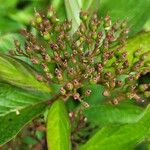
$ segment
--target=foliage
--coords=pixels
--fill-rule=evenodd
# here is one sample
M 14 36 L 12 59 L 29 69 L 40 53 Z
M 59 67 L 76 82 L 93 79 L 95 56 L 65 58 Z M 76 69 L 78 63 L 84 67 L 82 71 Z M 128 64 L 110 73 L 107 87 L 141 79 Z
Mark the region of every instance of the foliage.
M 45 123 L 39 126 L 47 130 L 37 131 L 35 135 L 36 141 L 33 137 L 27 136 L 21 142 L 36 145 L 38 141 L 44 141 L 47 137 L 47 147 L 53 150 L 72 149 L 87 150 L 108 149 L 121 150 L 142 149 L 143 147 L 148 150 L 149 146 L 150 132 L 150 126 L 149 122 L 150 110 L 149 102 L 150 98 L 150 82 L 149 78 L 150 70 L 150 27 L 149 23 L 150 17 L 149 13 L 150 5 L 150 0 L 131 0 L 128 2 L 125 0 L 83 0 L 52 0 L 38 1 L 0 0 L 0 94 L 0 145 L 7 149 L 7 142 L 13 139 L 26 125 L 41 114 L 45 118 L 41 120 Z M 111 30 L 110 26 L 118 22 L 117 32 L 128 31 L 126 25 L 123 29 L 119 27 L 127 22 L 123 21 L 127 18 L 128 26 L 130 30 L 128 39 L 126 43 L 120 41 L 127 37 L 117 33 L 118 38 L 114 43 L 113 39 L 112 45 L 106 50 L 115 51 L 115 57 L 113 56 L 104 67 L 104 73 L 110 72 L 113 74 L 117 68 L 111 65 L 116 62 L 121 58 L 123 62 L 128 61 L 128 68 L 115 79 L 123 84 L 123 86 L 108 90 L 108 82 L 113 85 L 111 76 L 106 76 L 101 77 L 106 82 L 97 84 L 93 78 L 88 78 L 86 82 L 80 81 L 81 85 L 73 90 L 66 82 L 73 81 L 73 77 L 66 78 L 67 68 L 62 75 L 65 79 L 64 83 L 60 78 L 60 74 L 52 74 L 54 77 L 50 83 L 48 77 L 51 78 L 50 72 L 54 72 L 55 68 L 60 67 L 59 69 L 63 68 L 61 60 L 55 60 L 52 65 L 41 67 L 41 62 L 36 64 L 36 59 L 32 57 L 34 52 L 28 56 L 22 54 L 26 49 L 29 43 L 35 42 L 33 37 L 36 37 L 36 41 L 33 45 L 41 45 L 46 48 L 53 61 L 59 53 L 54 53 L 55 58 L 51 52 L 55 44 L 59 44 L 56 40 L 52 43 L 51 39 L 55 39 L 64 29 L 68 25 L 68 30 L 64 36 L 68 36 L 70 41 L 62 40 L 61 42 L 71 43 L 73 38 L 73 42 L 81 42 L 82 38 L 90 33 L 93 37 L 92 42 L 95 42 L 98 34 L 95 29 L 82 28 L 82 23 L 86 17 L 87 10 L 91 19 L 86 22 L 86 25 L 92 23 L 92 13 L 97 12 L 99 17 L 102 17 L 103 24 L 98 31 L 102 30 L 104 35 L 103 40 L 107 39 L 107 33 Z M 40 29 L 38 25 L 44 23 L 39 20 L 43 19 L 41 13 L 36 12 L 41 9 L 43 14 L 47 13 L 48 5 L 52 5 L 49 10 L 50 21 L 52 26 L 61 28 L 58 33 L 50 32 Z M 68 21 L 63 24 L 55 23 L 57 19 L 56 13 L 61 22 L 67 19 Z M 81 65 L 73 64 L 73 58 L 68 68 L 82 66 L 82 62 Z M 90 44 L 85 42 L 85 51 L 88 46 L 92 52 L 93 49 Z M 22 28 L 26 28 L 23 31 L 25 38 L 18 33 Z M 78 31 L 84 29 L 83 34 L 79 33 L 79 41 L 77 37 Z M 127 57 L 122 57 L 122 52 L 127 52 Z M 31 19 L 35 10 L 36 20 Z M 88 60 L 85 72 L 89 71 L 87 67 L 90 63 Z M 71 48 L 67 45 L 67 50 L 72 53 Z M 36 54 L 39 61 L 41 53 Z M 132 84 L 130 81 L 131 77 L 135 78 Z M 107 44 L 101 44 L 104 50 Z M 44 61 L 50 61 L 45 56 Z M 74 49 L 79 50 L 78 44 Z M 33 51 L 32 46 L 27 49 Z M 109 14 L 112 20 L 111 25 L 110 22 Z M 101 53 L 98 57 L 104 57 Z M 80 11 L 84 12 L 82 17 Z M 88 57 L 88 52 L 84 54 Z M 94 60 L 98 60 L 95 55 Z M 79 54 L 78 58 L 83 55 Z M 80 74 L 79 79 L 81 78 L 82 74 Z M 121 49 L 121 52 L 116 51 Z M 41 119 L 37 118 L 38 122 Z M 50 70 L 48 73 L 47 68 Z

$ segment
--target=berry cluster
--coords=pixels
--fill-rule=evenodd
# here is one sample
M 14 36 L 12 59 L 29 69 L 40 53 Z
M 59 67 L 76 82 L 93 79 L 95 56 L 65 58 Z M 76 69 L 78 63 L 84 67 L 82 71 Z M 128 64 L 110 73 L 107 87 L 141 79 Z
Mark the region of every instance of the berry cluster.
M 80 15 L 81 22 L 76 32 L 72 35 L 70 32 L 72 28 L 72 22 L 67 20 L 63 22 L 59 21 L 53 8 L 51 6 L 45 16 L 43 13 L 35 12 L 35 18 L 31 24 L 36 30 L 36 35 L 27 31 L 25 29 L 21 31 L 26 40 L 24 48 L 21 48 L 20 43 L 15 39 L 16 51 L 13 51 L 14 56 L 22 56 L 27 58 L 30 60 L 37 71 L 36 78 L 40 81 L 49 84 L 61 84 L 60 93 L 65 100 L 70 96 L 79 101 L 86 107 L 90 106 L 84 101 L 84 97 L 90 95 L 92 91 L 88 88 L 82 95 L 77 91 L 81 88 L 89 84 L 101 84 L 104 88 L 103 96 L 110 98 L 112 93 L 116 96 L 110 101 L 114 104 L 118 104 L 118 102 L 125 98 L 134 99 L 138 101 L 142 101 L 138 86 L 137 81 L 141 74 L 149 69 L 149 62 L 145 63 L 145 59 L 149 54 L 149 52 L 145 53 L 141 53 L 140 49 L 135 52 L 133 58 L 134 58 L 132 62 L 128 60 L 128 52 L 123 49 L 125 45 L 128 32 L 127 24 L 126 20 L 113 23 L 112 22 L 109 15 L 107 15 L 103 18 L 98 17 L 97 13 L 90 15 L 86 12 L 81 12 Z M 143 93 L 146 97 L 150 96 L 147 86 L 144 85 L 144 89 L 148 90 Z M 139 86 L 143 91 L 143 85 Z

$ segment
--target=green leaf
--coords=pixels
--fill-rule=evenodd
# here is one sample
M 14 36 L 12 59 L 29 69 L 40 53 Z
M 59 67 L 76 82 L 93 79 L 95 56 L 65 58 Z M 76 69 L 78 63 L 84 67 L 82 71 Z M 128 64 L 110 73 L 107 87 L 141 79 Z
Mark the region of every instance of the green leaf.
M 135 37 L 128 39 L 126 46 L 125 45 L 124 50 L 128 52 L 128 58 L 130 62 L 132 61 L 134 54 L 135 51 L 141 48 L 141 54 L 146 53 L 144 52 L 149 52 L 149 53 L 148 57 L 143 61 L 150 61 L 150 36 L 150 32 L 144 32 L 146 33 L 141 33 L 136 35 Z
M 88 10 L 92 12 L 93 11 L 99 10 L 98 9 L 100 5 L 100 0 L 82 0 L 82 9 L 84 10 Z
M 67 14 L 67 18 L 72 21 L 72 29 L 71 33 L 74 33 L 77 29 L 80 24 L 80 21 L 79 14 L 82 7 L 82 5 L 81 0 L 65 0 L 65 6 Z
M 80 19 L 79 14 L 82 9 L 85 10 L 89 10 L 90 13 L 94 13 L 92 12 L 95 11 L 97 9 L 97 5 L 98 6 L 100 1 L 98 0 L 64 0 L 65 2 L 65 6 L 66 10 L 67 18 L 72 21 L 72 27 L 71 34 L 73 34 L 77 29 L 80 24 Z
M 126 45 L 123 47 L 123 51 L 126 51 L 128 53 L 128 57 L 127 58 L 129 62 L 129 65 L 132 66 L 133 64 L 134 63 L 138 61 L 142 55 L 142 54 L 147 53 L 147 57 L 144 60 L 144 62 L 146 62 L 150 61 L 150 32 L 143 32 L 145 33 L 140 33 L 133 37 L 128 39 Z M 134 53 L 138 50 L 140 49 L 140 55 L 135 58 L 134 55 Z M 110 66 L 111 68 L 111 64 L 117 59 L 113 57 L 114 58 L 110 61 L 109 62 L 107 65 L 108 66 Z M 115 50 L 117 47 L 112 48 Z
M 113 125 L 107 126 L 99 130 L 85 145 L 81 146 L 80 150 L 100 150 L 98 149 L 105 150 L 111 150 L 109 149 L 119 150 L 123 149 L 126 150 L 130 150 L 134 148 L 136 144 L 143 140 L 147 135 L 150 128 L 150 104 L 145 111 L 143 117 L 140 119 L 135 123 L 131 124 L 117 125 Z
M 0 34 L 6 33 L 9 32 L 13 32 L 18 31 L 22 28 L 25 27 L 19 23 L 18 22 L 6 17 L 2 16 L 0 16 L 0 21 L 1 19 L 0 24 Z
M 1 11 L 0 15 L 2 16 L 6 16 L 7 15 L 9 11 L 13 9 L 14 10 L 18 2 L 18 0 L 10 0 L 12 1 L 8 0 L 0 0 L 0 5 L 1 3 L 0 8 L 0 13 Z
M 13 39 L 14 39 L 18 40 L 22 45 L 24 41 L 24 39 L 20 34 L 14 33 L 8 33 L 10 34 L 5 34 L 1 36 L 0 37 L 0 52 L 5 53 L 5 52 L 8 53 L 8 50 L 13 49 L 14 50 L 15 49 L 15 45 Z
M 91 92 L 90 96 L 84 98 L 88 103 L 90 106 L 91 107 L 100 103 L 105 102 L 103 101 L 107 98 L 105 97 L 104 97 L 102 93 L 104 92 L 104 87 L 103 86 L 99 84 L 100 85 L 96 84 L 89 84 L 84 87 L 83 88 L 83 92 L 84 94 L 84 90 L 89 89 L 91 90 Z
M 47 104 L 45 102 L 51 98 L 51 97 L 49 94 L 37 91 L 27 91 L 8 84 L 0 83 L 0 145 L 1 145 L 7 142 L 13 138 L 29 121 L 42 112 L 45 108 Z
M 20 109 L 20 114 L 18 115 L 16 115 L 16 112 L 14 112 L 8 113 L 10 114 L 3 117 L 0 117 L 0 136 L 1 134 L 0 142 L 0 146 L 1 146 L 7 142 L 9 141 L 16 136 L 21 129 L 34 118 L 38 115 L 44 111 L 45 107 L 45 105 L 38 104 L 38 105 L 27 107 L 21 110 Z
M 105 16 L 108 12 L 113 20 L 113 21 L 118 19 L 123 19 L 128 18 L 129 24 L 130 29 L 131 27 L 131 35 L 132 35 L 140 31 L 145 23 L 149 18 L 150 17 L 149 13 L 150 7 L 150 1 L 148 0 L 131 0 L 127 2 L 126 0 L 101 0 L 100 2 L 99 15 Z
M 106 125 L 114 123 L 133 123 L 140 119 L 143 115 L 143 111 L 140 107 L 133 105 L 135 104 L 125 103 L 121 103 L 121 104 L 114 106 L 115 105 L 105 104 L 101 104 L 92 106 L 87 109 L 84 110 L 84 113 L 88 120 L 89 121 L 94 124 L 97 125 Z
M 52 105 L 49 111 L 47 121 L 47 138 L 48 148 L 52 150 L 70 150 L 71 148 L 70 138 L 70 134 L 71 130 L 69 120 L 68 113 L 65 107 L 64 101 L 62 100 L 56 100 Z
M 148 20 L 145 24 L 144 27 L 144 31 L 150 31 L 150 16 Z
M 57 14 L 60 19 L 61 20 L 65 20 L 67 18 L 66 13 L 65 4 L 64 0 L 51 0 L 50 4 L 51 4 L 57 13 Z
M 19 0 L 10 0 L 12 1 L 6 0 L 0 0 L 0 3 L 4 5 L 1 5 L 0 8 L 2 7 L 3 9 L 3 7 L 6 8 L 11 8 L 15 7 L 18 1 Z
M 26 24 L 28 25 L 32 19 L 33 18 L 34 10 L 35 9 L 39 10 L 46 11 L 48 6 L 48 1 L 38 1 L 32 0 L 30 1 L 24 1 L 22 4 L 22 1 L 18 1 L 17 5 L 24 7 L 22 8 L 24 9 L 19 9 L 13 8 L 13 10 L 12 11 L 8 11 L 7 13 L 8 17 L 16 21 L 17 22 L 19 22 L 21 24 Z
M 0 80 L 20 87 L 26 89 L 34 90 L 38 90 L 42 91 L 49 92 L 51 91 L 49 87 L 44 83 L 37 81 L 34 74 L 30 71 L 32 70 L 28 65 L 28 68 L 19 61 L 18 60 L 6 55 L 2 54 L 0 54 Z M 27 64 L 26 65 L 27 67 Z

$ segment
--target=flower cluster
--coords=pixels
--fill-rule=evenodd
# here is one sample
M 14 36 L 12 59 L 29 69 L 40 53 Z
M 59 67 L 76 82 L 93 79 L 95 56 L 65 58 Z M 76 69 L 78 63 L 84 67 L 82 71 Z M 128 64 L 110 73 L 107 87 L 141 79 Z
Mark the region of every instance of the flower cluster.
M 36 78 L 40 81 L 49 84 L 61 84 L 60 93 L 65 100 L 70 96 L 79 101 L 86 107 L 90 106 L 84 101 L 84 97 L 90 95 L 92 91 L 88 88 L 82 95 L 77 91 L 81 88 L 89 84 L 99 84 L 103 86 L 105 90 L 102 94 L 106 97 L 110 98 L 113 92 L 114 98 L 110 101 L 114 104 L 118 104 L 118 102 L 125 98 L 134 99 L 138 101 L 142 101 L 140 94 L 140 90 L 145 91 L 144 94 L 146 97 L 150 97 L 149 85 L 141 85 L 138 87 L 137 81 L 141 74 L 149 67 L 149 63 L 145 63 L 145 58 L 150 53 L 141 53 L 139 49 L 135 52 L 133 58 L 136 60 L 131 63 L 128 59 L 128 52 L 124 50 L 124 48 L 129 30 L 127 27 L 127 21 L 117 21 L 113 24 L 109 15 L 107 15 L 103 18 L 98 17 L 97 13 L 90 15 L 86 12 L 81 12 L 80 15 L 81 22 L 76 32 L 72 35 L 70 32 L 72 28 L 72 22 L 67 20 L 62 22 L 57 18 L 56 13 L 51 6 L 45 16 L 43 13 L 35 12 L 35 18 L 31 24 L 36 30 L 36 35 L 24 29 L 20 32 L 27 38 L 23 49 L 19 42 L 15 39 L 16 51 L 12 51 L 14 56 L 22 56 L 27 58 L 30 60 L 37 71 Z

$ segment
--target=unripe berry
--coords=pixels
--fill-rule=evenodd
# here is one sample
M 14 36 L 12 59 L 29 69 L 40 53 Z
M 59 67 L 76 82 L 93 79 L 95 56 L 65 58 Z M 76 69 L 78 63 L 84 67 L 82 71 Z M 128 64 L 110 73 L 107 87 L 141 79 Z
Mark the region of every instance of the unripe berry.
M 96 84 L 100 78 L 101 77 L 97 76 L 95 77 L 90 80 L 91 84 Z
M 57 79 L 60 81 L 64 80 L 63 79 L 63 77 L 61 73 L 58 73 L 57 75 Z
M 97 33 L 96 32 L 92 32 L 92 37 L 95 41 L 97 38 Z
M 54 11 L 52 7 L 49 7 L 47 14 L 47 18 L 49 19 L 54 15 Z
M 124 69 L 125 68 L 128 68 L 129 67 L 129 63 L 127 59 L 123 64 Z
M 123 69 L 121 68 L 117 68 L 116 70 L 116 74 L 120 75 L 121 74 L 123 73 Z
M 66 91 L 62 86 L 60 89 L 60 93 L 63 95 L 66 95 Z
M 73 90 L 73 84 L 69 82 L 69 83 L 66 84 L 66 89 L 70 91 Z
M 73 96 L 73 97 L 75 100 L 79 100 L 80 98 L 80 94 L 79 93 L 75 93 Z
M 148 89 L 148 84 L 142 84 L 140 86 L 139 84 L 139 89 L 142 93 L 143 92 Z
M 67 68 L 68 64 L 67 60 L 65 59 L 63 62 L 63 67 Z
M 44 40 L 48 41 L 49 39 L 50 41 L 50 34 L 48 32 L 44 32 L 43 35 Z
M 47 72 L 46 73 L 46 77 L 48 80 L 53 78 L 53 75 L 51 73 Z
M 51 62 L 51 57 L 47 54 L 43 56 L 43 59 L 47 62 Z
M 105 25 L 105 30 L 109 30 L 111 26 L 112 22 L 111 24 L 110 16 L 107 15 L 105 18 L 105 22 L 104 27 Z
M 110 96 L 110 91 L 106 90 L 104 90 L 103 95 L 103 96 L 107 97 Z
M 38 64 L 39 62 L 37 58 L 33 57 L 30 59 L 33 64 Z
M 32 26 L 35 27 L 36 27 L 36 24 L 34 20 L 32 20 L 31 23 Z
M 80 84 L 79 84 L 78 80 L 75 79 L 73 82 L 74 87 L 77 87 L 75 88 L 79 87 Z
M 89 108 L 90 106 L 87 102 L 83 101 L 81 101 L 82 105 L 86 108 Z
M 57 24 L 59 21 L 59 19 L 55 16 L 53 16 L 51 17 L 51 21 L 53 24 Z
M 113 104 L 116 105 L 119 103 L 117 98 L 114 98 L 112 101 Z
M 125 28 L 127 25 L 127 20 L 124 20 L 121 25 L 122 28 Z
M 89 89 L 85 91 L 85 96 L 90 96 L 91 92 L 91 90 Z
M 110 72 L 106 72 L 104 76 L 106 79 L 110 79 L 112 77 L 112 73 Z
M 150 97 L 150 91 L 145 91 L 144 94 L 145 97 L 148 98 Z
M 80 12 L 80 18 L 82 21 L 86 21 L 88 17 L 88 13 L 84 12 Z
M 39 81 L 43 81 L 43 77 L 42 76 L 38 74 L 39 75 L 36 75 L 37 80 Z
M 68 22 L 66 26 L 67 31 L 70 31 L 72 27 L 72 22 Z
M 116 86 L 121 87 L 123 84 L 124 83 L 120 80 L 117 80 L 116 82 Z
M 111 88 L 114 88 L 116 84 L 116 79 L 112 79 L 109 84 Z
M 41 16 L 37 11 L 35 15 L 36 15 L 36 23 L 38 24 L 42 23 L 42 17 Z

